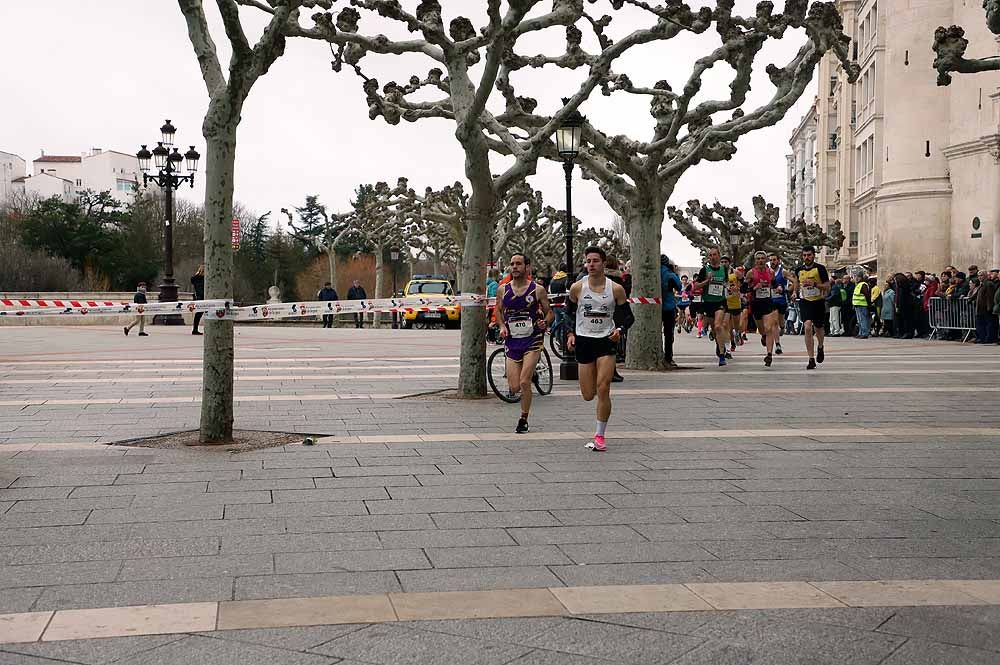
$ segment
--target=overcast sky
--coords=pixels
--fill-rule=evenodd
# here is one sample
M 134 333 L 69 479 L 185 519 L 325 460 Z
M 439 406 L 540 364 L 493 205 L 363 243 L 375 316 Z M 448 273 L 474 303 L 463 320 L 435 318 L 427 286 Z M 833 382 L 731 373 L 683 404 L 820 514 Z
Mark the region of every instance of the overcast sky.
M 160 124 L 169 117 L 178 128 L 177 143 L 183 152 L 192 143 L 204 152 L 200 127 L 208 98 L 175 0 L 0 0 L 0 90 L 5 91 L 0 113 L 0 150 L 17 153 L 30 162 L 40 154 L 76 154 L 94 147 L 134 153 L 142 142 L 155 146 Z M 235 198 L 261 212 L 300 205 L 307 194 L 317 194 L 333 210 L 345 209 L 357 184 L 406 176 L 417 190 L 463 180 L 463 159 L 450 121 L 435 120 L 389 126 L 381 118 L 371 122 L 358 80 L 353 74 L 331 72 L 329 51 L 320 43 L 290 40 L 286 53 L 256 85 L 247 102 L 238 136 Z M 788 139 L 815 96 L 813 87 L 779 125 L 742 138 L 732 161 L 695 166 L 682 178 L 671 202 L 682 207 L 690 197 L 736 205 L 752 215 L 751 197 L 759 192 L 784 211 Z M 637 52 L 613 68 L 643 86 L 666 78 L 677 91 L 690 73 L 692 62 L 718 46 L 717 36 L 711 31 L 701 36 L 678 39 Z M 645 140 L 651 133 L 646 99 L 621 94 L 609 98 L 596 94 L 581 109 L 601 130 Z M 541 110 L 552 110 L 580 79 L 562 70 L 547 69 L 521 77 L 518 92 L 538 97 Z M 785 64 L 803 43 L 803 34 L 789 32 L 783 40 L 773 42 L 760 54 L 747 110 L 769 98 L 774 90 L 763 71 L 767 63 Z M 579 169 L 574 187 L 574 213 L 588 226 L 607 226 L 614 216 L 593 183 L 579 179 Z M 366 67 L 383 82 L 423 74 L 435 64 L 419 55 L 404 61 L 388 56 L 369 56 Z M 530 182 L 544 193 L 547 204 L 563 206 L 563 175 L 560 165 L 542 160 Z M 695 265 L 698 253 L 666 222 L 662 248 L 681 265 Z M 725 94 L 732 70 L 724 65 L 711 70 L 702 93 Z M 482 0 L 443 0 L 447 21 L 458 8 L 478 7 Z M 205 2 L 221 49 L 226 39 L 216 18 L 215 2 Z M 562 49 L 561 33 L 549 30 L 549 53 Z M 754 2 L 736 0 L 736 11 L 752 15 Z M 200 200 L 204 192 L 200 184 L 180 195 Z M 367 23 L 389 33 L 382 18 Z M 248 24 L 256 29 L 255 10 L 247 10 Z M 631 27 L 626 16 L 617 32 Z M 538 38 L 531 46 L 545 48 Z M 494 173 L 504 165 L 497 159 Z

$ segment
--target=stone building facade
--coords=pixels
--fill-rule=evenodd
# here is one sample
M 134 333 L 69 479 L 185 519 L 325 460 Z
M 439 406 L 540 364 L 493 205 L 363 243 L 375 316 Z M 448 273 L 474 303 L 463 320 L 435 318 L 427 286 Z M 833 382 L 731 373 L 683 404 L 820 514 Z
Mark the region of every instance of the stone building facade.
M 818 95 L 810 113 L 816 116 L 816 155 L 815 218 L 824 227 L 839 220 L 847 240 L 839 252 L 825 259 L 834 266 L 861 264 L 882 274 L 920 268 L 936 272 L 946 265 L 1000 264 L 1000 72 L 955 76 L 950 87 L 937 87 L 931 45 L 937 25 L 963 24 L 970 45 L 967 57 L 996 56 L 1000 51 L 997 41 L 987 29 L 981 4 L 956 0 L 841 0 L 838 4 L 844 20 L 845 33 L 852 35 L 861 75 L 852 86 L 834 57 L 823 58 L 818 69 Z M 793 147 L 800 141 L 801 125 L 791 139 Z

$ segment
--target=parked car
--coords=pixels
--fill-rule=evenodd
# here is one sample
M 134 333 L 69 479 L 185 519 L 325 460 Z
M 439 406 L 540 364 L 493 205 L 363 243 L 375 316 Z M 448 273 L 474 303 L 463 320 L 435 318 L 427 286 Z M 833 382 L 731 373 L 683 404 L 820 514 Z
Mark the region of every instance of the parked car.
M 424 297 L 432 300 L 454 295 L 454 290 L 452 284 L 446 277 L 433 275 L 416 275 L 406 284 L 403 295 L 407 297 Z M 417 312 L 408 312 L 403 314 L 403 328 L 409 329 L 417 325 L 442 325 L 447 328 L 460 328 L 460 321 L 461 309 L 459 305 L 450 305 L 439 311 Z

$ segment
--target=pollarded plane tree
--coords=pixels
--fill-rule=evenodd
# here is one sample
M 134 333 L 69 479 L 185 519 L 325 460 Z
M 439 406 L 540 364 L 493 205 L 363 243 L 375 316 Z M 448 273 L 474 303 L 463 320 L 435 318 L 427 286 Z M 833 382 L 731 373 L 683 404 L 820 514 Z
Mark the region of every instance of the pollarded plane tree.
M 753 198 L 755 219 L 749 222 L 738 207 L 725 206 L 717 201 L 710 207 L 696 199 L 688 201 L 686 208 L 682 210 L 673 206 L 667 207 L 667 214 L 674 223 L 674 227 L 699 250 L 703 258 L 707 258 L 708 250 L 716 246 L 723 253 L 731 256 L 733 265 L 748 265 L 756 251 L 776 252 L 786 261 L 793 260 L 798 256 L 802 246 L 806 244 L 838 250 L 845 240 L 839 222 L 835 222 L 828 232 L 817 224 L 806 224 L 802 216 L 791 220 L 788 227 L 778 227 L 780 210 L 758 195 Z
M 230 53 L 228 71 L 224 70 L 207 18 L 203 0 L 178 0 L 179 9 L 185 20 L 189 39 L 198 61 L 209 99 L 202 129 L 207 147 L 205 178 L 205 229 L 206 298 L 231 300 L 233 296 L 233 256 L 231 233 L 235 163 L 236 136 L 244 104 L 254 85 L 284 52 L 286 35 L 299 27 L 300 9 L 324 5 L 322 0 L 215 0 Z M 232 321 L 216 321 L 206 327 L 203 346 L 203 382 L 201 406 L 200 439 L 201 443 L 224 443 L 232 439 L 233 420 L 234 352 Z M 265 26 L 252 46 L 241 16 L 241 8 L 251 8 L 254 13 L 254 23 L 259 22 L 259 9 L 267 13 Z
M 403 208 L 412 195 L 406 178 L 399 178 L 395 187 L 391 187 L 385 182 L 360 187 L 359 192 L 365 192 L 359 195 L 355 202 L 355 213 L 353 217 L 353 225 L 358 235 L 371 249 L 375 258 L 375 298 L 385 298 L 387 286 L 384 274 L 386 253 L 393 248 L 406 252 L 410 252 L 410 228 Z M 378 326 L 381 322 L 381 314 L 375 314 L 374 325 Z
M 937 55 L 933 63 L 934 68 L 938 71 L 937 85 L 948 86 L 952 80 L 951 73 L 974 73 L 1000 70 L 1000 57 L 996 56 L 974 59 L 964 58 L 969 43 L 961 26 L 953 25 L 947 28 L 942 25 L 935 30 L 933 48 Z M 991 33 L 1000 36 L 1000 0 L 983 0 L 987 26 Z
M 771 1 L 759 2 L 752 17 L 733 14 L 733 0 L 717 0 L 715 8 L 703 7 L 696 11 L 676 0 L 655 6 L 642 0 L 616 0 L 614 4 L 647 12 L 667 27 L 668 37 L 703 34 L 713 29 L 721 43 L 696 60 L 687 81 L 676 91 L 666 79 L 647 86 L 635 84 L 625 72 L 601 83 L 604 95 L 628 94 L 648 98 L 651 121 L 647 136 L 641 139 L 604 132 L 591 120 L 583 124 L 583 147 L 578 158 L 586 177 L 596 181 L 606 202 L 625 222 L 630 239 L 634 296 L 656 297 L 660 294 L 659 257 L 664 210 L 681 176 L 699 163 L 729 160 L 736 151 L 736 141 L 746 133 L 772 126 L 783 119 L 809 86 L 816 65 L 828 50 L 834 52 L 853 82 L 859 71 L 849 54 L 850 38 L 842 33 L 843 25 L 834 3 L 788 0 L 783 13 L 775 13 Z M 641 369 L 662 369 L 661 319 L 654 307 L 637 307 L 635 325 L 628 338 L 627 367 Z M 769 100 L 756 107 L 746 104 L 755 62 L 768 40 L 781 38 L 790 32 L 803 32 L 805 39 L 795 56 L 783 66 L 769 64 L 764 68 L 775 90 Z M 520 68 L 538 66 L 540 62 L 531 58 L 510 57 L 505 60 L 498 77 L 508 110 L 497 119 L 506 126 L 527 130 L 550 123 L 552 118 L 535 113 L 536 100 L 518 96 L 507 74 Z M 704 74 L 717 65 L 727 65 L 732 71 L 728 95 L 713 99 L 701 94 Z M 604 21 L 592 24 L 602 51 L 612 47 Z M 580 62 L 591 62 L 598 56 L 582 51 L 578 34 L 574 49 Z M 554 146 L 549 142 L 543 156 L 560 160 Z M 497 139 L 490 146 L 503 153 L 508 148 Z M 664 62 L 671 61 L 669 51 L 659 54 Z
M 578 24 L 609 24 L 610 18 L 594 19 L 585 12 L 583 0 L 505 0 L 487 0 L 481 3 L 451 3 L 474 7 L 483 20 L 479 31 L 467 16 L 444 17 L 439 0 L 412 0 L 415 10 L 407 11 L 399 0 L 353 0 L 339 11 L 314 14 L 312 26 L 300 25 L 290 34 L 327 42 L 334 53 L 334 70 L 349 66 L 363 79 L 371 118 L 394 124 L 441 118 L 455 123 L 455 137 L 465 153 L 465 172 L 470 188 L 466 218 L 467 230 L 458 279 L 465 292 L 483 293 L 490 237 L 495 211 L 510 189 L 535 171 L 537 160 L 560 125 L 607 78 L 612 63 L 632 47 L 669 37 L 682 29 L 653 14 L 648 27 L 636 30 L 614 43 L 607 42 L 593 58 L 580 62 L 574 40 Z M 584 69 L 585 73 L 549 120 L 517 134 L 504 127 L 489 108 L 502 66 L 518 45 L 549 30 L 562 29 L 568 33 L 566 54 L 558 57 L 537 56 L 544 64 Z M 479 397 L 486 393 L 485 359 L 486 317 L 484 308 L 469 307 L 463 313 L 458 397 Z M 425 76 L 412 76 L 404 85 L 392 81 L 382 86 L 362 70 L 362 62 L 370 53 L 407 58 L 421 56 L 433 65 Z M 494 169 L 490 147 L 491 139 L 503 144 L 510 157 Z M 267 0 L 252 0 L 254 5 L 266 13 L 275 9 Z M 317 4 L 331 10 L 336 0 L 316 0 Z M 392 38 L 380 33 L 409 33 L 403 38 Z M 612 7 L 621 8 L 621 0 L 608 0 Z

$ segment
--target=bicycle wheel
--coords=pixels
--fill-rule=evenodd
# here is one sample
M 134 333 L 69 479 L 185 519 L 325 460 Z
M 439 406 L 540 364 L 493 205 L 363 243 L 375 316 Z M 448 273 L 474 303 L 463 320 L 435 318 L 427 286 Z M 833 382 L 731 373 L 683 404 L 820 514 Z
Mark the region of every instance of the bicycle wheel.
M 549 347 L 554 355 L 561 359 L 565 359 L 564 340 L 564 333 L 563 326 L 559 325 L 552 329 L 549 334 Z
M 509 389 L 509 385 L 506 376 L 506 360 L 505 349 L 502 347 L 495 350 L 488 359 L 488 371 L 487 376 L 489 385 L 498 398 L 509 403 L 516 403 L 520 401 L 520 393 L 512 394 Z
M 551 358 L 547 352 L 543 347 L 532 380 L 540 395 L 547 395 L 552 392 L 553 384 L 553 372 Z

